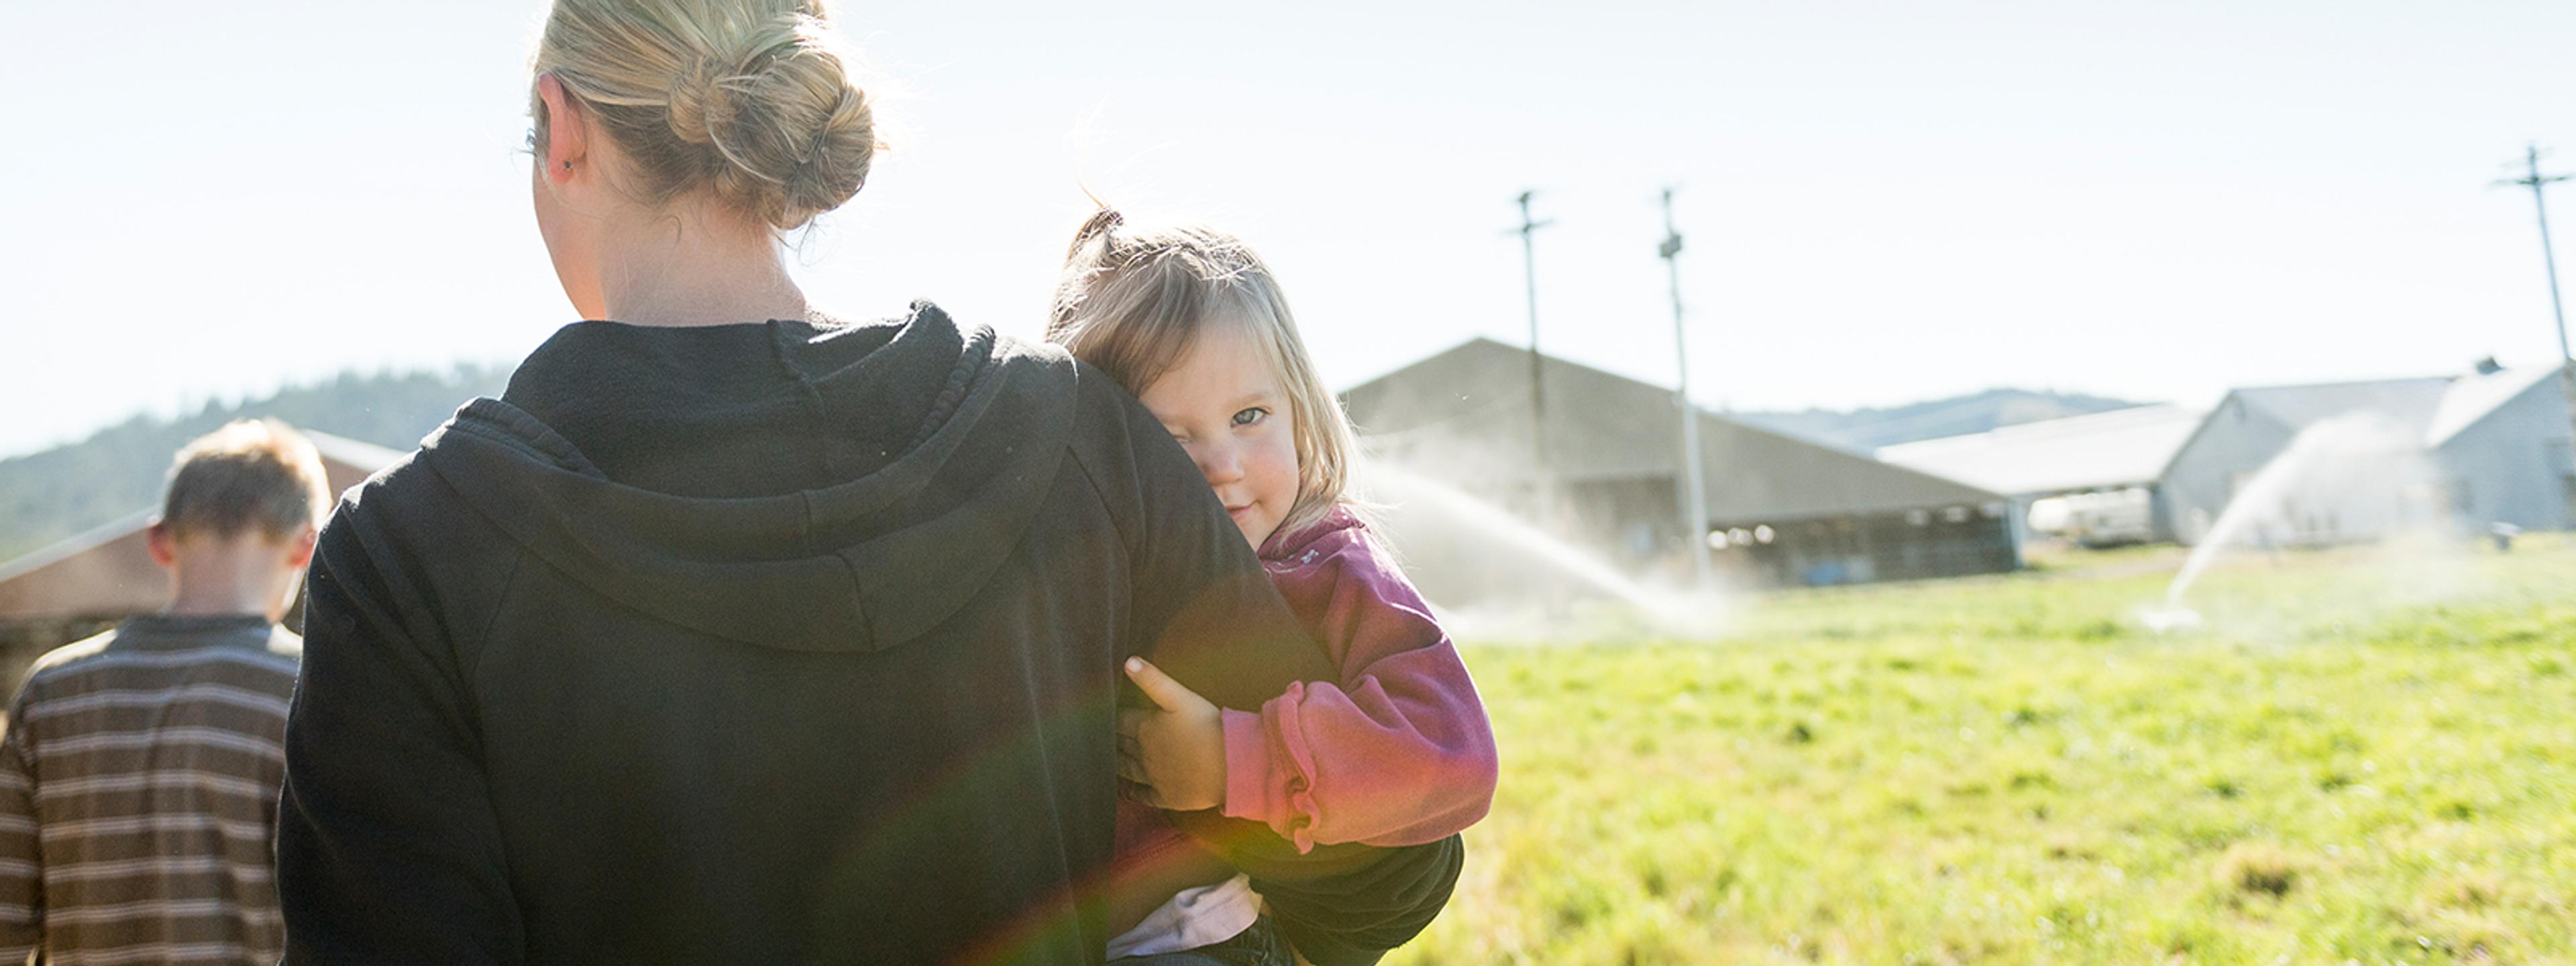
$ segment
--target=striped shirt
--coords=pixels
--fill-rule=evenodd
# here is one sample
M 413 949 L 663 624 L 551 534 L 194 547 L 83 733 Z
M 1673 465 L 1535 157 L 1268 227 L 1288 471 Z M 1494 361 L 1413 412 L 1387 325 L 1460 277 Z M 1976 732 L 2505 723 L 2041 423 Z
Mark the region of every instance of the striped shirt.
M 159 617 L 130 619 L 112 631 L 53 651 L 38 661 L 9 711 L 5 737 L 0 737 L 0 962 L 22 962 L 36 950 L 51 964 L 276 963 L 285 939 L 272 874 L 273 831 L 283 770 L 282 737 L 302 640 L 261 617 Z

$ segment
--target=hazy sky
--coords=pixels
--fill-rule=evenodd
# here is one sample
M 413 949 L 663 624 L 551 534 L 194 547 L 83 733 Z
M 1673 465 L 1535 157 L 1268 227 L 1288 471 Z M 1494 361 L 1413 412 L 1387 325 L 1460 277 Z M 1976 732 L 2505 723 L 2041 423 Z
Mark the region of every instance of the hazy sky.
M 889 315 L 917 296 L 1008 333 L 1033 336 L 1087 184 L 1126 206 L 1197 216 L 1245 235 L 1279 271 L 1328 380 L 1346 386 L 1481 333 L 1519 343 L 1526 332 L 1513 194 L 1538 188 L 1542 345 L 1577 360 L 1668 383 L 1674 360 L 1655 189 L 1677 182 L 1696 395 L 1742 408 L 1878 405 L 2003 385 L 2202 401 L 2233 385 L 2456 372 L 2484 355 L 2544 364 L 2556 355 L 2528 192 L 2490 187 L 2529 140 L 2564 148 L 2557 169 L 2576 170 L 2576 3 L 2514 2 L 1401 3 L 843 4 L 843 18 L 870 54 L 896 143 L 859 199 L 800 242 L 794 258 L 818 303 L 848 316 Z M 515 360 L 571 318 L 528 215 L 524 63 L 543 4 L 532 1 L 13 4 L 0 17 L 0 410 L 0 455 L 70 439 L 127 415 L 254 393 L 347 369 Z M 2562 259 L 2576 263 L 2576 189 L 2560 192 Z

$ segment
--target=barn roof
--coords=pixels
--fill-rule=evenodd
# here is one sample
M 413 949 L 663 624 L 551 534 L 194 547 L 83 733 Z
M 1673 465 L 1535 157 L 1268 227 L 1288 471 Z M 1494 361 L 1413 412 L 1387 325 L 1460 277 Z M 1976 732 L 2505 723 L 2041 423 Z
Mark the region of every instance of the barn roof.
M 2424 443 L 2428 448 L 2441 446 L 2527 392 L 2551 382 L 2561 373 L 2557 367 L 2525 367 L 2463 377 L 2455 381 L 2440 402 L 2425 428 Z
M 1889 446 L 1876 451 L 1880 460 L 2020 497 L 2150 484 L 2207 416 L 2206 411 L 2177 405 L 2145 405 L 2098 413 L 2007 426 L 1984 432 Z
M 2430 420 L 2454 381 L 2448 377 L 2411 378 L 2302 385 L 2238 388 L 2231 393 L 2243 404 L 2278 421 L 2294 431 L 2329 418 L 2353 412 L 2369 412 L 2389 417 L 2417 429 Z
M 372 443 L 331 434 L 307 430 L 302 431 L 313 444 L 324 462 L 327 471 L 334 471 L 331 477 L 335 493 L 345 489 L 334 467 L 363 472 L 358 480 L 402 459 L 407 453 Z
M 1343 394 L 1347 409 L 1374 453 L 1420 469 L 1429 468 L 1450 479 L 1529 477 L 1536 450 L 1530 436 L 1529 350 L 1479 337 L 1353 387 Z M 2001 499 L 1998 493 L 1759 428 L 1692 407 L 1700 428 L 1709 516 L 1716 522 L 1798 519 L 1960 505 L 1977 506 Z M 1679 408 L 1672 390 L 1550 356 L 1542 356 L 1546 476 L 1571 482 L 1671 479 L 1681 465 Z

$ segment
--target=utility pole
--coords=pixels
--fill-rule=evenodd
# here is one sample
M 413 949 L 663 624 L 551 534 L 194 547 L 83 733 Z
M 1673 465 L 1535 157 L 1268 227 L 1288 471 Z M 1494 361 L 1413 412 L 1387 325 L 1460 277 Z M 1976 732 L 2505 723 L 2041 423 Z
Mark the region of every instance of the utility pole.
M 1674 401 L 1682 425 L 1680 460 L 1684 467 L 1679 498 L 1698 589 L 1708 590 L 1712 575 L 1697 407 L 1691 402 L 1685 316 L 1679 281 L 1677 256 L 1684 246 L 1675 226 L 1672 208 L 1674 188 L 1666 186 L 1660 194 L 1667 234 L 1659 245 L 1658 254 L 1667 264 L 1675 327 L 1678 382 Z
M 1539 343 L 1538 306 L 1536 297 L 1533 235 L 1536 230 L 1551 225 L 1553 220 L 1538 221 L 1532 220 L 1530 205 L 1535 191 L 1523 191 L 1516 199 L 1521 211 L 1522 224 L 1513 231 L 1520 235 L 1524 250 L 1528 313 L 1530 331 L 1529 346 L 1533 479 L 1543 481 L 1536 496 L 1543 506 L 1546 501 L 1543 482 L 1547 471 L 1547 449 L 1545 441 L 1542 360 Z
M 2537 144 L 2527 145 L 2526 160 L 2527 174 L 2524 178 L 2506 180 L 2498 183 L 2528 187 L 2533 192 L 2554 318 L 2562 355 L 2560 367 L 2562 388 L 2568 399 L 2572 434 L 2576 434 L 2576 352 L 2571 352 L 2546 215 L 2544 189 L 2547 184 L 2570 180 L 2570 175 L 2543 176 L 2539 170 Z M 2571 456 L 2576 456 L 2576 436 L 2571 436 Z

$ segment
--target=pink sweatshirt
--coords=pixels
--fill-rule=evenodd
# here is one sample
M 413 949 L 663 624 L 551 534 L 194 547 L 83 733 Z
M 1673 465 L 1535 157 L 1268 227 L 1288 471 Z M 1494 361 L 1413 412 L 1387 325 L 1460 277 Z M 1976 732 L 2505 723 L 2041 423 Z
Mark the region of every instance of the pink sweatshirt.
M 1339 509 L 1315 527 L 1267 540 L 1258 554 L 1291 609 L 1339 667 L 1340 681 L 1295 683 L 1256 712 L 1227 709 L 1222 713 L 1228 761 L 1225 815 L 1263 822 L 1304 851 L 1321 842 L 1401 846 L 1437 841 L 1466 828 L 1486 815 L 1497 780 L 1498 758 L 1487 715 L 1462 659 L 1415 589 L 1353 515 Z
M 1224 814 L 1262 822 L 1306 852 L 1319 842 L 1398 846 L 1433 842 L 1465 829 L 1487 814 L 1497 780 L 1498 754 L 1482 701 L 1454 645 L 1435 622 L 1420 595 L 1357 518 L 1339 509 L 1323 521 L 1298 533 L 1275 533 L 1258 551 L 1278 591 L 1340 671 L 1338 682 L 1298 682 L 1257 710 L 1223 710 L 1228 776 Z M 1180 888 L 1222 882 L 1233 870 L 1145 806 L 1122 800 L 1114 877 L 1133 885 L 1161 879 L 1147 894 L 1171 895 Z M 1113 927 L 1123 931 L 1148 910 L 1112 910 Z

